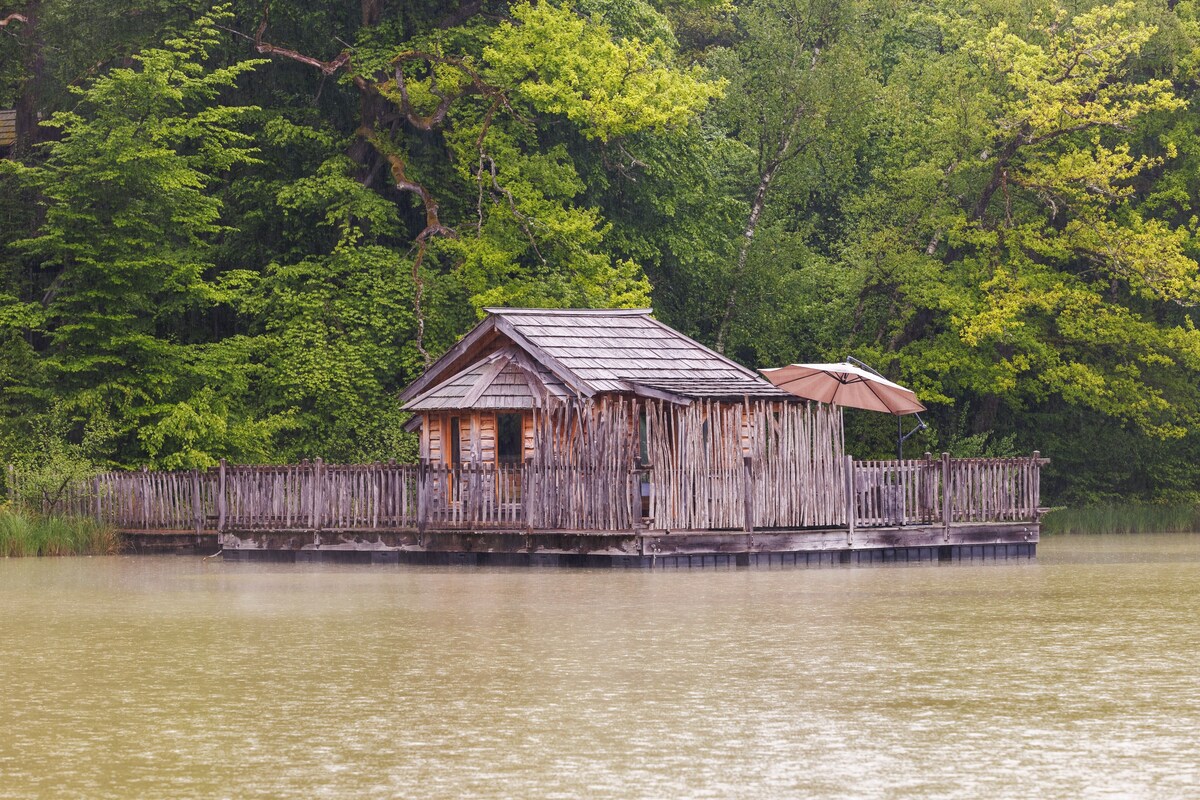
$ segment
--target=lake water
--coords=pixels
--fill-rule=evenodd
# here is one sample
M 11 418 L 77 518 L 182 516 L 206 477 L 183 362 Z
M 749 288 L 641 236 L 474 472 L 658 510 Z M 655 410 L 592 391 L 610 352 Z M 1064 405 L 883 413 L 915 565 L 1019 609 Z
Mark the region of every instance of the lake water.
M 1035 561 L 966 565 L 705 572 L 578 571 L 227 563 L 190 556 L 0 560 L 0 798 L 383 798 L 1200 797 L 1200 534 L 1049 538 Z

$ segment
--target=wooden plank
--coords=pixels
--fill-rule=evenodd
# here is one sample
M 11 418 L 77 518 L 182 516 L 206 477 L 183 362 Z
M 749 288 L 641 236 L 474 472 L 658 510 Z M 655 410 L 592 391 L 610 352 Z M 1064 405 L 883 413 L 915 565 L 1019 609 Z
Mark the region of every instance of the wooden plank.
M 744 504 L 744 530 L 749 533 L 752 533 L 754 529 L 754 507 L 752 469 L 752 459 L 749 455 L 743 458 L 743 482 Z

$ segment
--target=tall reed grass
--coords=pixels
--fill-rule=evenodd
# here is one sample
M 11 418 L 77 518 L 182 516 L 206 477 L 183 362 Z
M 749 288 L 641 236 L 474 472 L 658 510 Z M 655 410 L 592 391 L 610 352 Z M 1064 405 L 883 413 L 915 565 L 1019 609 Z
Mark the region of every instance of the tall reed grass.
M 1100 534 L 1125 533 L 1184 532 L 1200 532 L 1200 507 L 1189 505 L 1099 505 L 1086 507 L 1054 509 L 1044 517 L 1041 530 L 1045 534 L 1095 533 Z
M 114 554 L 119 550 L 120 542 L 115 529 L 85 518 L 43 517 L 11 510 L 0 509 L 0 557 L 17 557 Z

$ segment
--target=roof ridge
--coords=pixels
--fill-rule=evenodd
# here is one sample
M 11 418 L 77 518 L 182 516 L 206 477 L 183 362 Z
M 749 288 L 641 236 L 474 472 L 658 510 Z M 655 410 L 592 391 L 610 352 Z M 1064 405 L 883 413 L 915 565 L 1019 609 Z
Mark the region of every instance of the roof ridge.
M 502 315 L 511 314 L 537 314 L 549 316 L 648 316 L 654 312 L 652 308 L 621 309 L 615 308 L 540 308 L 518 307 L 484 307 L 484 311 L 490 314 Z

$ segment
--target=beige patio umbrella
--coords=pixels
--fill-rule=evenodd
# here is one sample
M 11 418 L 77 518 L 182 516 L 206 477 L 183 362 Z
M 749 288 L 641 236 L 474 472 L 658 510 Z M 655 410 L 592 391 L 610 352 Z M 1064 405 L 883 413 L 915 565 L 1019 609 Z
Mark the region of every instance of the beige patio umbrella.
M 911 390 L 896 384 L 851 363 L 828 363 L 824 364 L 793 364 L 779 368 L 761 369 L 761 373 L 775 386 L 799 397 L 830 404 L 889 413 L 897 416 L 917 413 L 926 410 Z

